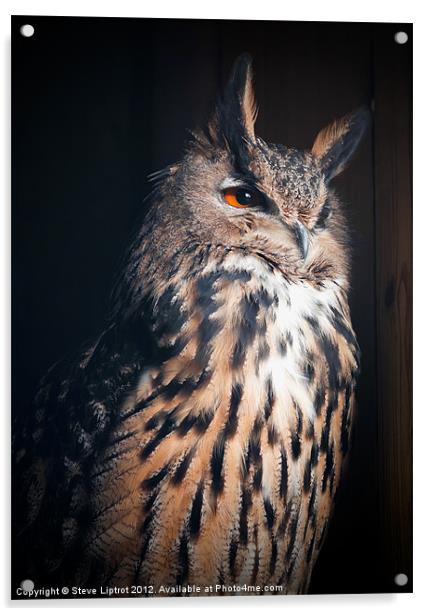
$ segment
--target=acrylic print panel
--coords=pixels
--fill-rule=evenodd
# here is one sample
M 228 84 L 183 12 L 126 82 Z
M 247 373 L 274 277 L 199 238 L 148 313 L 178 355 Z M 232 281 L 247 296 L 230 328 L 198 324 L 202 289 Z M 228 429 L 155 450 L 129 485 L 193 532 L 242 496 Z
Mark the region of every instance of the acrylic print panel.
M 12 598 L 119 597 L 400 592 L 412 591 L 411 370 L 411 25 L 37 17 L 12 17 L 13 145 L 13 459 Z

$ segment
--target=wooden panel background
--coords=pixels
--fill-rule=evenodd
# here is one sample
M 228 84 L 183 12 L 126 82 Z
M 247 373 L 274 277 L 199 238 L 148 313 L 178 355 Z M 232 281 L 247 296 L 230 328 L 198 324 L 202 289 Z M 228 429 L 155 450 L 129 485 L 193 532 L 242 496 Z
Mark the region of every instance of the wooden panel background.
M 97 333 L 104 321 L 112 281 L 124 250 L 143 211 L 143 198 L 149 189 L 146 175 L 180 158 L 186 130 L 203 123 L 236 55 L 248 50 L 254 57 L 259 115 L 256 132 L 267 140 L 301 148 L 310 147 L 317 131 L 329 122 L 364 103 L 374 108 L 374 126 L 349 169 L 337 181 L 336 187 L 345 205 L 352 237 L 353 256 L 351 302 L 352 316 L 362 351 L 363 362 L 358 394 L 359 411 L 349 474 L 339 497 L 328 540 L 316 566 L 311 593 L 411 591 L 412 477 L 411 268 L 411 25 L 401 24 L 370 24 L 54 18 L 16 17 L 12 18 L 13 104 L 13 413 L 27 413 L 38 379 L 56 359 Z M 19 26 L 31 22 L 36 30 L 31 40 L 20 37 Z M 394 585 L 394 575 L 407 572 L 410 582 L 401 590 Z M 401 29 L 410 35 L 407 45 L 397 45 L 392 36 Z
M 384 558 L 382 565 L 384 574 L 390 565 L 412 577 L 412 342 L 412 149 L 411 76 L 412 46 L 403 49 L 398 44 L 391 54 L 392 26 L 387 26 L 374 29 L 375 155 L 375 210 L 376 260 L 376 299 L 378 402 L 378 458 L 380 494 L 379 503 L 380 536 Z M 405 27 L 405 30 L 412 39 L 412 27 Z

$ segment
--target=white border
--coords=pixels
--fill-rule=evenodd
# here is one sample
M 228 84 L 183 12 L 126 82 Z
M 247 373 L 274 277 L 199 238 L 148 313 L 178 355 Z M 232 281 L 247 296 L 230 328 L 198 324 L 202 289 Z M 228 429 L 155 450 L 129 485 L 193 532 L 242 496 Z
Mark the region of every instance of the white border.
M 430 90 L 429 67 L 431 32 L 429 14 L 424 0 L 391 1 L 360 0 L 356 2 L 325 0 L 309 0 L 305 2 L 271 1 L 260 2 L 219 0 L 215 3 L 190 1 L 149 3 L 141 1 L 119 0 L 115 2 L 83 0 L 65 1 L 17 1 L 7 1 L 2 5 L 0 18 L 2 53 L 0 90 L 2 101 L 1 128 L 4 146 L 0 149 L 0 185 L 3 191 L 2 223 L 0 241 L 2 294 L 0 303 L 2 330 L 2 349 L 0 369 L 0 390 L 3 396 L 2 415 L 4 441 L 0 458 L 3 471 L 1 525 L 4 535 L 0 575 L 3 603 L 8 608 L 21 610 L 74 609 L 98 611 L 108 609 L 133 609 L 180 612 L 202 610 L 209 614 L 243 609 L 256 614 L 265 608 L 275 613 L 326 614 L 377 614 L 403 615 L 411 609 L 420 614 L 429 613 L 428 578 L 430 549 L 429 530 L 430 507 L 429 498 L 430 473 L 429 460 L 431 425 L 431 411 L 429 397 L 429 355 L 430 267 L 430 222 L 431 202 L 429 182 L 430 170 Z M 414 150 L 415 162 L 414 190 L 415 202 L 414 237 L 415 289 L 414 315 L 415 331 L 414 364 L 415 370 L 414 391 L 415 413 L 415 511 L 414 516 L 415 548 L 414 595 L 357 595 L 205 599 L 105 600 L 14 602 L 9 602 L 9 536 L 9 487 L 10 331 L 10 209 L 9 119 L 10 115 L 10 14 L 153 17 L 268 19 L 314 21 L 355 21 L 414 22 L 415 84 L 414 94 L 415 144 Z

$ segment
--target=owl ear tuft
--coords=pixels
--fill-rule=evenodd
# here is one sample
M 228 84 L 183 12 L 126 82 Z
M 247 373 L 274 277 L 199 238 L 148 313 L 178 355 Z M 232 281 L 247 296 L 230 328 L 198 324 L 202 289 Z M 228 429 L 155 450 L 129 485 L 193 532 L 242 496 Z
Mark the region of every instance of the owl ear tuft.
M 362 107 L 356 111 L 341 118 L 320 131 L 316 138 L 311 151 L 319 160 L 323 171 L 328 182 L 342 171 L 346 166 L 356 150 L 368 128 L 371 123 L 371 114 L 368 108 Z
M 250 54 L 244 53 L 236 59 L 228 82 L 222 96 L 218 101 L 214 112 L 207 127 L 207 134 L 212 144 L 229 148 L 234 156 L 242 157 L 250 142 L 255 142 L 254 126 L 257 114 L 257 107 L 254 94 L 252 80 L 252 60 Z
M 255 141 L 254 125 L 255 125 L 258 110 L 253 87 L 252 59 L 249 54 L 245 53 L 238 57 L 233 67 L 228 87 L 226 92 L 231 98 L 231 105 L 234 101 L 233 99 L 238 99 L 240 106 L 240 120 L 245 130 L 247 136 L 251 141 Z

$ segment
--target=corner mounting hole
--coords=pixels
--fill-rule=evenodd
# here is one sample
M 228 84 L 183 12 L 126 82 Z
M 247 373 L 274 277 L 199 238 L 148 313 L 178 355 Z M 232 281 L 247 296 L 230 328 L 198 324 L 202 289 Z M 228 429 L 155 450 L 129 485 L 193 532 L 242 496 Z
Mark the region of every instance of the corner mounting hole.
M 26 25 L 22 25 L 20 29 L 20 32 L 22 36 L 28 38 L 33 36 L 34 34 L 34 28 L 33 26 L 29 24 L 24 24 Z
M 394 581 L 397 586 L 405 586 L 408 582 L 408 577 L 407 575 L 403 573 L 400 573 L 395 576 Z
M 408 40 L 408 36 L 406 32 L 402 31 L 397 31 L 394 36 L 395 42 L 401 45 L 405 44 Z
M 35 586 L 33 581 L 29 579 L 26 579 L 22 581 L 20 585 L 21 589 L 25 591 L 26 592 L 30 592 L 34 589 L 34 585 Z

